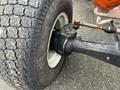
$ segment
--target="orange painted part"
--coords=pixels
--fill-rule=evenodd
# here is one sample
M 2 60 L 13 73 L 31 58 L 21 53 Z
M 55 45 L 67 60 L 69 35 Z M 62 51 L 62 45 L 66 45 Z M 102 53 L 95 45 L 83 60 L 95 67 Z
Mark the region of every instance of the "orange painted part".
M 120 5 L 120 0 L 93 0 L 94 4 L 99 8 L 103 10 L 108 10 L 112 9 L 117 6 Z

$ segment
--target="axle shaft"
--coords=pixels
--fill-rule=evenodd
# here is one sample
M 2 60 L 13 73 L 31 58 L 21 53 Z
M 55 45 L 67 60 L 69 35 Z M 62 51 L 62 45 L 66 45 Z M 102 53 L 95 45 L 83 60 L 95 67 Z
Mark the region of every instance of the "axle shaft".
M 66 45 L 65 50 L 66 53 L 75 52 L 87 54 L 87 53 L 93 51 L 91 52 L 96 52 L 97 54 L 97 52 L 106 54 L 120 56 L 120 43 L 116 42 L 110 43 L 97 43 L 93 42 L 83 41 L 75 39 L 73 40 L 69 40 Z
M 53 47 L 50 47 L 60 54 L 64 55 L 68 55 L 72 53 L 73 52 L 85 54 L 104 61 L 120 67 L 120 41 L 113 42 L 109 43 L 100 43 L 94 42 L 84 41 L 79 38 L 76 37 L 76 25 L 75 28 L 73 28 L 74 26 L 71 24 L 64 26 L 63 28 L 60 32 L 56 32 L 54 31 L 52 36 L 51 45 Z
M 64 50 L 66 54 L 67 52 L 68 54 L 73 52 L 85 54 L 93 57 L 108 63 L 112 64 L 116 66 L 119 66 L 120 68 L 120 42 L 108 43 L 103 43 L 105 44 L 99 43 L 89 42 L 77 40 L 70 40 L 70 42 L 69 40 L 67 44 L 66 42 L 66 46 Z

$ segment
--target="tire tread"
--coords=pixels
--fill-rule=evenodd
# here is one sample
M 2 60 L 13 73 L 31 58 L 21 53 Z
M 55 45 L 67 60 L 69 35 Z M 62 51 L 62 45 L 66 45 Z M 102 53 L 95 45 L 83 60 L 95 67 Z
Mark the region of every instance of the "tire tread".
M 31 79 L 30 79 L 28 70 L 25 68 L 28 67 L 26 57 L 30 57 L 28 56 L 29 50 L 35 49 L 36 44 L 37 46 L 37 41 L 35 41 L 35 38 L 37 37 L 33 37 L 32 38 L 31 33 L 34 34 L 33 33 L 37 35 L 41 28 L 37 28 L 39 27 L 35 24 L 37 23 L 41 24 L 41 27 L 44 21 L 45 17 L 52 2 L 52 0 L 12 0 L 2 0 L 0 3 L 0 30 L 2 33 L 0 37 L 0 74 L 4 80 L 8 82 L 11 85 L 21 90 L 29 90 L 31 86 L 32 89 L 31 83 Z M 32 48 L 28 42 L 29 40 L 33 40 L 35 43 L 35 44 Z M 40 17 L 38 19 L 36 11 L 37 12 L 41 13 Z M 8 8 L 7 10 L 8 6 L 12 7 L 9 10 Z M 20 8 L 23 10 L 17 11 Z M 41 4 L 42 2 L 42 7 L 40 6 Z M 26 2 L 21 2 L 24 1 Z M 32 31 L 35 30 L 34 32 Z M 43 9 L 44 7 L 44 11 Z M 36 21 L 38 22 L 35 22 Z M 25 72 L 27 73 L 24 73 Z

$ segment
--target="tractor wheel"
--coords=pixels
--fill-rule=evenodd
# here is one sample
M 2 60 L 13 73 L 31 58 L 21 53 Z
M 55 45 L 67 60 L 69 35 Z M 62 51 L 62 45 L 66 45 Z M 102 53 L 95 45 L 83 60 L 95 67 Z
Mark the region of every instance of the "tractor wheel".
M 4 80 L 18 89 L 29 90 L 39 90 L 44 88 L 52 82 L 56 77 L 59 73 L 62 67 L 64 60 L 64 56 L 63 56 L 59 54 L 54 50 L 49 47 L 51 47 L 50 45 L 52 33 L 55 30 L 59 30 L 65 25 L 72 22 L 72 0 L 1 0 L 0 5 L 0 74 Z

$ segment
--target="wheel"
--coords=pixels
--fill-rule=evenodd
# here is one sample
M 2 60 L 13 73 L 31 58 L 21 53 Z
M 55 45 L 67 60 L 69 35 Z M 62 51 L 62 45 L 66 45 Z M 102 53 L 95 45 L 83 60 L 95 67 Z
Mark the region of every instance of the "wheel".
M 52 82 L 56 77 L 59 73 L 62 67 L 64 60 L 64 56 L 63 56 L 59 54 L 53 49 L 51 49 L 50 42 L 51 42 L 52 32 L 55 30 L 59 30 L 65 25 L 72 22 L 72 0 L 1 0 L 0 5 L 0 74 L 3 78 L 6 81 L 11 85 L 15 87 L 19 90 L 19 89 L 28 90 L 39 90 L 44 88 Z

